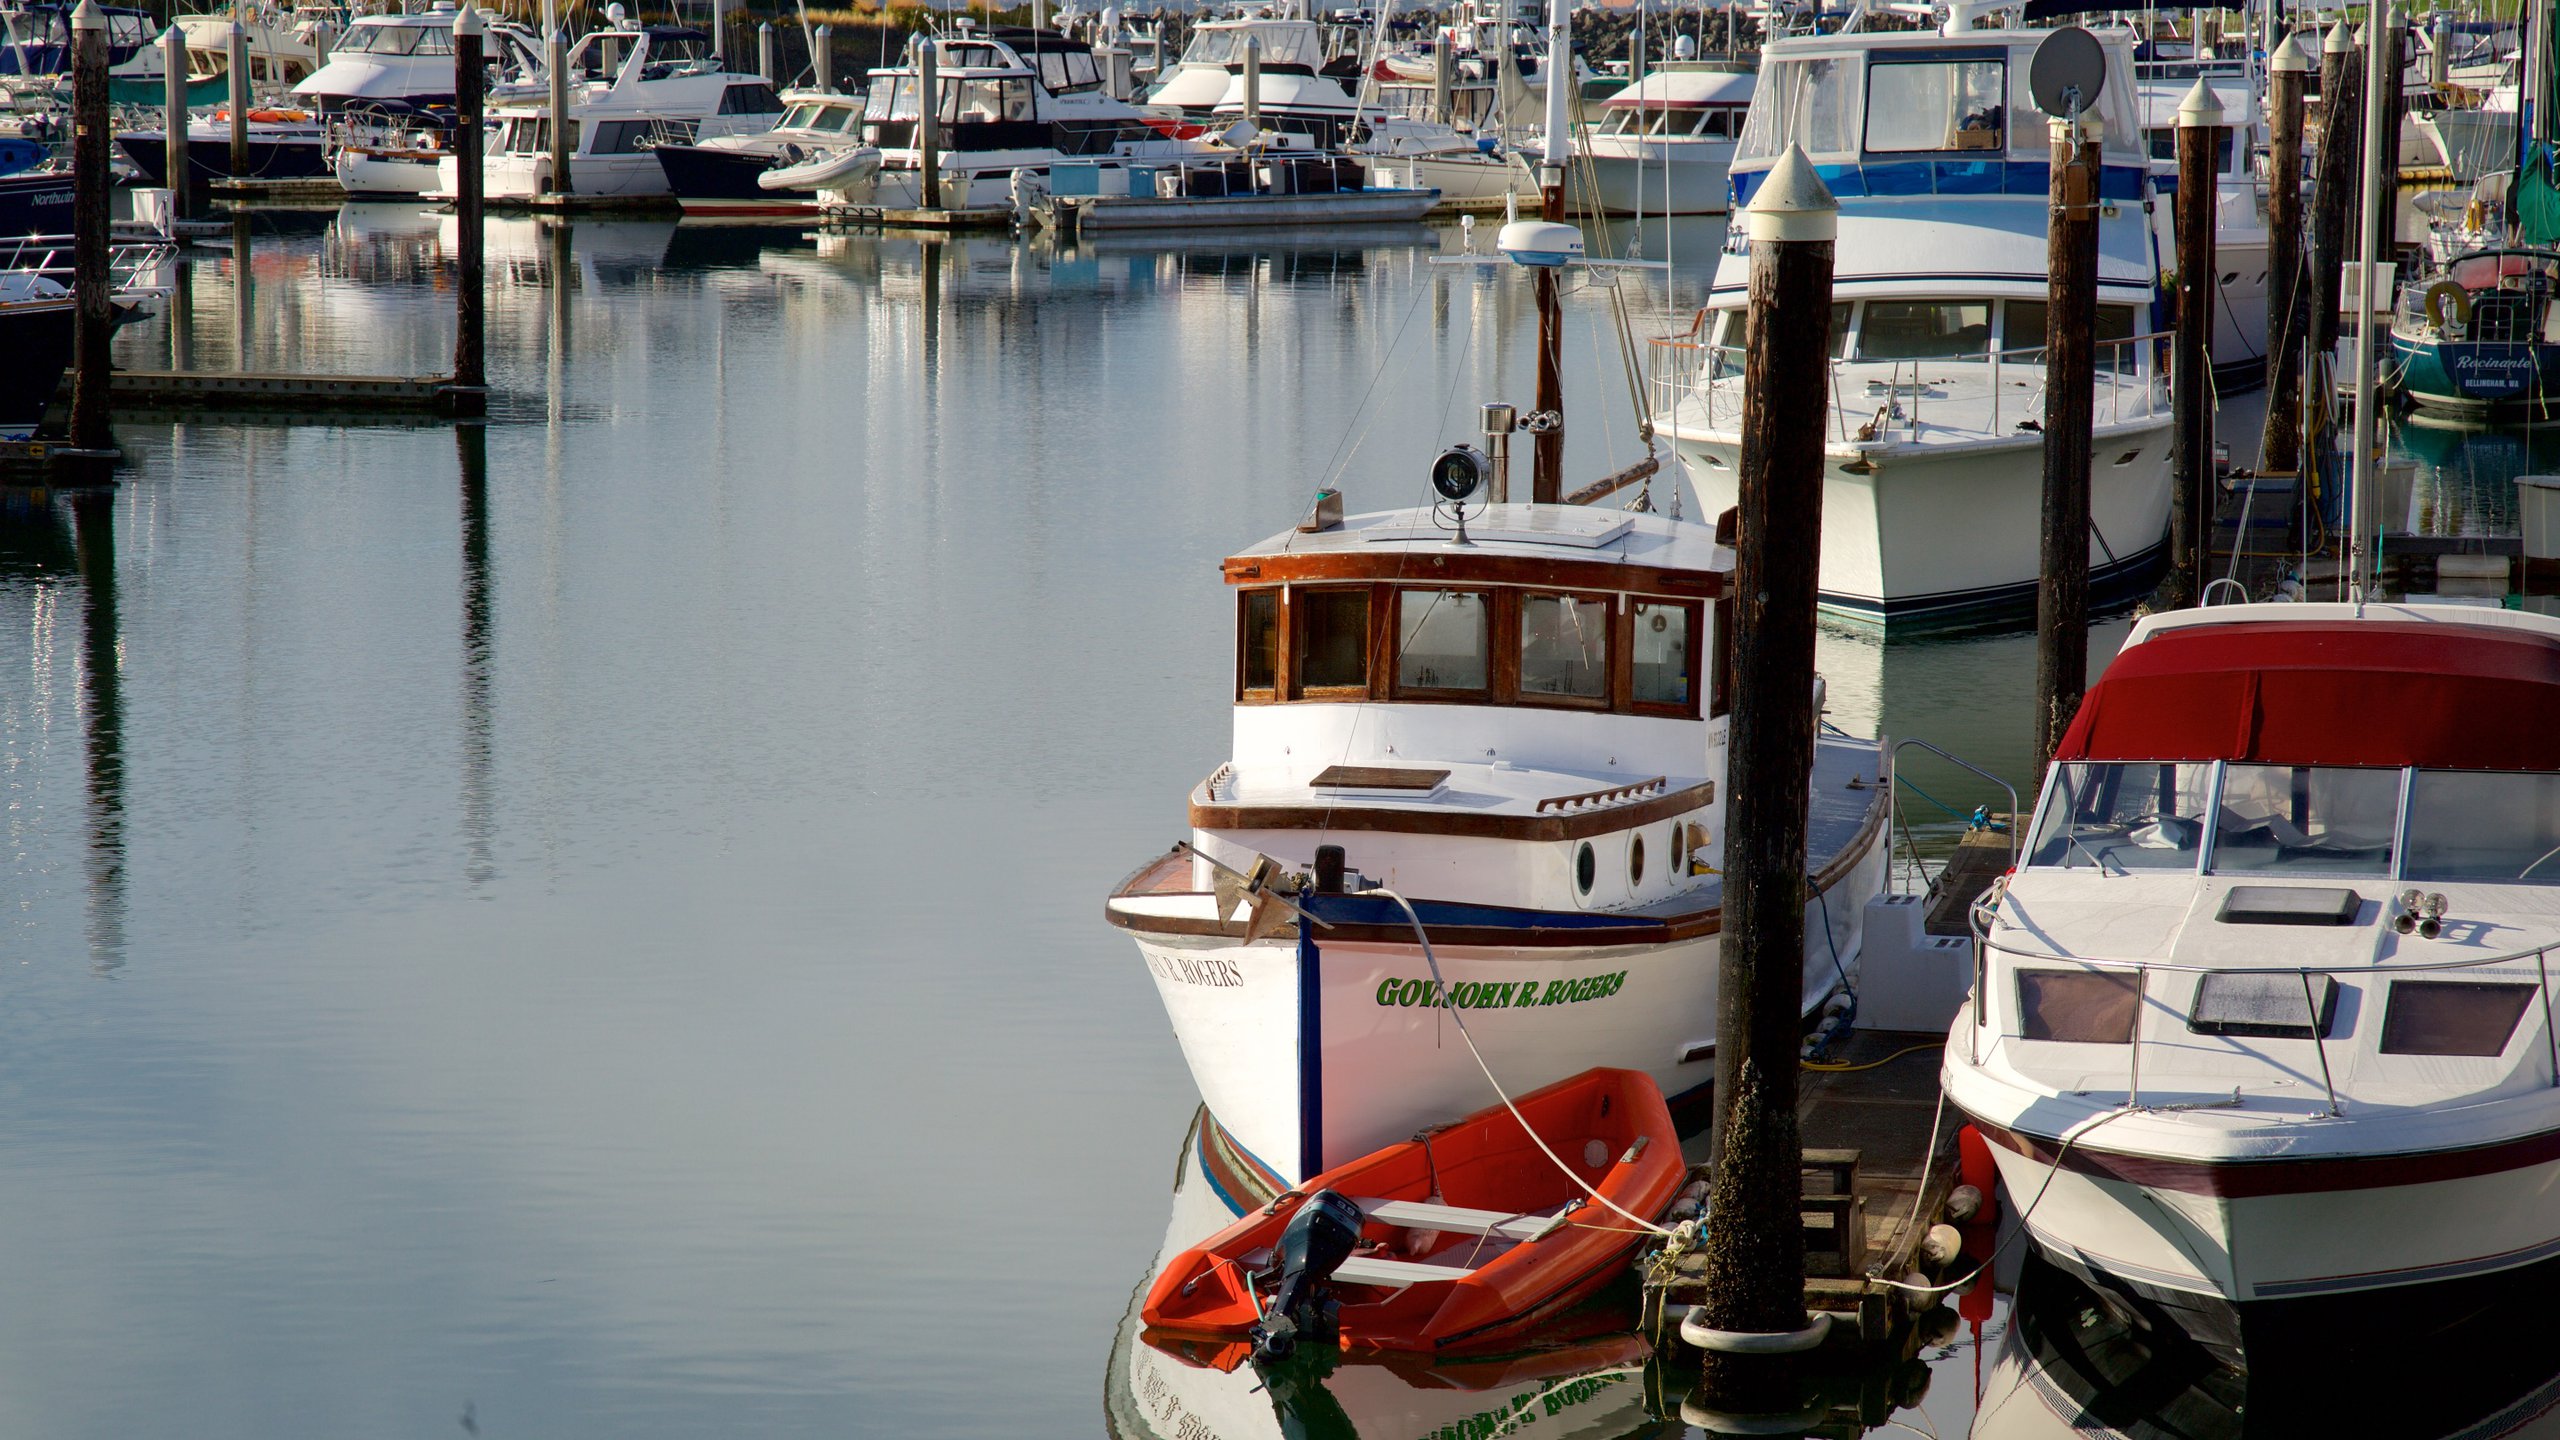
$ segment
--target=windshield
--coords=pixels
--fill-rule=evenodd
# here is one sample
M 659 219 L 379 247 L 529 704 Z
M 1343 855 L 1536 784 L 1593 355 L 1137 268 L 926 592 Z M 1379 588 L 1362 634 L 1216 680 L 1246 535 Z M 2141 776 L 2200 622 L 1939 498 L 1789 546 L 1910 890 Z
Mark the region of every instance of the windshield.
M 1814 156 L 1854 153 L 1857 149 L 1855 63 L 1836 57 L 1811 57 L 1764 64 L 1735 160 L 1775 160 L 1792 141 Z
M 395 24 L 354 26 L 336 48 L 336 53 L 391 55 L 451 55 L 451 30 L 443 27 Z
M 2410 792 L 2406 864 L 2406 878 L 2427 881 L 2483 881 L 2560 883 L 2560 775 L 2420 771 L 2415 777 Z
M 2216 825 L 2212 871 L 2218 874 L 2262 872 L 2333 875 L 2389 875 L 2402 776 L 2395 770 L 2246 764 L 2226 765 Z
M 2030 865 L 2099 869 L 2112 874 L 2148 869 L 2193 871 L 2198 863 L 2211 794 L 2212 764 L 2192 762 L 2081 762 L 2057 765 L 2029 853 Z

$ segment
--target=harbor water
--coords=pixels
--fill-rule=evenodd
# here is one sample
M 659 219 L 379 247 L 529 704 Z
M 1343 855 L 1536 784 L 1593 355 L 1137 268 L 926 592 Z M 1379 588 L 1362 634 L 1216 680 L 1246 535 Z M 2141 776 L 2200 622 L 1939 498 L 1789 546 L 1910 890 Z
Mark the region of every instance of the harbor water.
M 1129 1429 L 1124 1322 L 1162 1242 L 1196 1096 L 1145 971 L 1099 910 L 1111 885 L 1186 833 L 1183 795 L 1227 753 L 1231 627 L 1218 558 L 1293 522 L 1325 484 L 1356 510 L 1417 502 L 1438 449 L 1470 438 L 1481 401 L 1533 398 L 1531 289 L 1506 268 L 1458 263 L 1457 228 L 1059 248 L 1044 241 L 493 218 L 487 425 L 120 416 L 125 483 L 94 496 L 11 490 L 0 517 L 0 793 L 9 881 L 0 1072 L 0 1432 L 25 1435 L 1086 1436 Z M 452 219 L 415 206 L 262 216 L 191 260 L 172 308 L 118 335 L 125 366 L 427 375 L 450 365 Z M 2035 642 L 2019 632 L 1888 642 L 1844 628 L 1821 642 L 1835 724 L 1928 740 L 2026 787 Z M 1568 475 L 1591 478 L 1643 453 L 1618 354 L 1620 298 L 1636 340 L 1681 329 L 1703 298 L 1713 231 L 1682 230 L 1673 269 L 1567 286 Z M 1613 1370 L 1463 1411 L 1491 1433 L 1682 1434 Z M 1940 1345 L 1928 1399 L 1896 1423 L 1963 1435 L 2010 1327 L 2008 1303 Z M 2445 433 L 2427 482 L 2447 523 L 2490 526 L 2512 439 Z M 2008 798 L 1958 771 L 1918 771 L 1909 819 L 1924 850 Z

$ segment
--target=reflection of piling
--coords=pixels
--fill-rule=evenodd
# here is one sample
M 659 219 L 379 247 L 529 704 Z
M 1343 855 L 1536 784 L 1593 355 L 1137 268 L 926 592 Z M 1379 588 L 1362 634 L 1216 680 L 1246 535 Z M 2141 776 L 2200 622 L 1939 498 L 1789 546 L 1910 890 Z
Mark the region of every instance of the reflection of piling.
M 122 638 L 119 619 L 113 517 L 114 496 L 109 490 L 93 489 L 72 496 L 75 543 L 84 596 L 82 681 L 90 838 L 87 869 L 92 968 L 104 974 L 123 964 L 126 883 L 125 792 L 122 758 L 121 693 Z
M 454 141 L 457 177 L 455 196 L 458 235 L 457 248 L 456 331 L 453 384 L 457 392 L 485 391 L 484 312 L 485 305 L 482 147 L 484 140 L 483 109 L 485 24 L 478 11 L 467 4 L 454 23 L 456 114 Z
M 2268 165 L 2269 303 L 2269 399 L 2262 464 L 2271 473 L 2298 473 L 2302 468 L 2301 400 L 2303 340 L 2308 309 L 2303 258 L 2301 189 L 2304 87 L 2312 63 L 2295 37 L 2287 36 L 2270 61 L 2268 89 L 2270 148 Z M 2307 487 L 2297 486 L 2297 494 L 2307 494 Z
M 2359 110 L 2362 85 L 2355 46 L 2343 19 L 2332 29 L 2322 44 L 2321 93 L 2323 118 L 2310 227 L 2310 336 L 2315 353 L 2331 355 L 2337 344 L 2341 270 L 2357 178 Z
M 236 19 L 229 29 L 227 57 L 230 174 L 234 179 L 250 176 L 248 115 L 251 99 L 247 38 L 244 26 Z
M 463 820 L 467 850 L 466 876 L 476 885 L 494 876 L 493 686 L 494 606 L 487 485 L 486 426 L 466 422 L 456 428 L 462 525 L 462 641 Z
M 164 168 L 170 193 L 170 213 L 173 220 L 190 217 L 192 185 L 187 153 L 189 116 L 187 97 L 188 75 L 187 45 L 182 28 L 172 23 L 161 36 L 161 57 L 164 68 Z
M 1822 485 L 1824 415 L 1837 206 L 1801 150 L 1792 146 L 1765 179 L 1749 211 L 1751 254 L 1731 635 L 1715 637 L 1731 656 L 1733 688 L 1724 866 L 1725 928 L 1719 952 L 1711 1226 L 1707 1239 L 1707 1294 L 1683 1334 L 1708 1350 L 1703 1388 L 1720 1410 L 1770 1412 L 1794 1407 L 1794 1371 L 1723 1337 L 1752 1335 L 1764 1350 L 1773 1336 L 1800 1335 L 1818 1343 L 1805 1314 L 1797 1055 L 1807 901 L 1806 812 L 1814 730 L 1814 654 Z
M 2077 709 L 2086 684 L 2094 372 L 2100 147 L 2096 132 L 2069 120 L 2054 120 L 2050 126 L 2047 334 L 2046 338 L 2041 559 L 2038 605 L 2038 696 L 2035 751 L 2039 776 Z
M 108 98 L 108 44 L 106 16 L 93 0 L 82 0 L 72 17 L 74 206 L 74 282 L 76 318 L 70 436 L 74 449 L 103 453 L 113 447 L 109 411 L 110 347 L 114 327 L 109 259 L 110 120 Z
M 2179 108 L 2175 141 L 2178 172 L 2175 210 L 2177 302 L 2172 373 L 2173 420 L 2170 572 L 2162 596 L 2172 608 L 2193 604 L 2199 593 L 2204 547 L 2199 532 L 2214 516 L 2210 377 L 2214 303 L 2219 275 L 2214 243 L 2220 188 L 2215 163 L 2218 142 L 2225 133 L 2222 109 L 2209 83 L 2200 77 Z

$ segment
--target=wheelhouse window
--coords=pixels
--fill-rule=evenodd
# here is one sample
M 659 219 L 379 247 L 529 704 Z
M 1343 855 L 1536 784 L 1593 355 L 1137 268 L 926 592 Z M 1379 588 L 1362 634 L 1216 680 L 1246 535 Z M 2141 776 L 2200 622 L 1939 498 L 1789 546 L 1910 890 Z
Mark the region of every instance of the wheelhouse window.
M 1240 696 L 1246 699 L 1276 700 L 1280 667 L 1280 591 L 1266 588 L 1243 591 L 1240 596 L 1239 628 Z
M 2195 870 L 2198 864 L 2212 793 L 2212 765 L 2202 762 L 2076 762 L 2056 766 L 2028 856 L 2031 865 L 2125 873 L 2137 870 Z
M 1397 594 L 1398 641 L 1396 680 L 1398 691 L 1483 692 L 1489 685 L 1490 637 L 1489 608 L 1484 595 L 1473 591 L 1407 589 Z
M 1988 301 L 1922 300 L 1867 301 L 1858 334 L 1858 358 L 1870 360 L 1932 359 L 1982 355 L 1987 347 L 1991 326 L 1991 307 Z
M 1833 55 L 1763 63 L 1736 155 L 1737 162 L 1778 159 L 1791 139 L 1815 157 L 1853 153 L 1857 150 L 1855 61 Z
M 1606 701 L 1608 684 L 1609 600 L 1605 597 L 1531 594 L 1520 597 L 1520 691 L 1524 697 Z
M 1365 588 L 1348 590 L 1297 590 L 1291 596 L 1296 687 L 1303 696 L 1326 691 L 1365 691 L 1368 681 L 1368 641 L 1369 591 Z
M 2502 1054 L 2536 990 L 2534 984 L 2401 979 L 2391 982 L 2380 1048 L 2385 1054 L 2492 1057 Z
M 1869 65 L 1864 150 L 1885 153 L 1929 153 L 1955 151 L 2003 151 L 2006 147 L 2007 64 L 1999 58 L 1889 59 L 1881 52 Z
M 2560 775 L 2418 771 L 2410 784 L 2404 874 L 2412 881 L 2461 881 L 2560 884 Z
M 2100 305 L 2096 310 L 2093 337 L 2096 347 L 2095 368 L 2130 374 L 2138 369 L 2139 345 L 2132 343 L 2137 333 L 2134 308 L 2127 306 Z M 2005 359 L 2040 363 L 2047 339 L 2048 309 L 2045 301 L 2011 299 L 2003 302 L 2000 348 Z
M 2216 819 L 2211 870 L 2218 874 L 2275 872 L 2320 875 L 2390 875 L 2400 796 L 2401 772 L 2391 770 L 2249 764 L 2227 764 Z
M 757 114 L 771 114 L 780 112 L 782 108 L 778 95 L 772 87 L 760 82 L 733 83 L 724 90 L 718 113 L 726 115 Z
M 1678 603 L 1639 601 L 1633 607 L 1632 672 L 1632 698 L 1637 705 L 1670 706 L 1690 712 L 1694 707 L 1691 608 Z
M 2128 1044 L 2133 1038 L 2140 994 L 2139 975 L 2130 972 L 2021 969 L 2017 975 L 2020 1036 L 2025 1039 L 2085 1043 Z

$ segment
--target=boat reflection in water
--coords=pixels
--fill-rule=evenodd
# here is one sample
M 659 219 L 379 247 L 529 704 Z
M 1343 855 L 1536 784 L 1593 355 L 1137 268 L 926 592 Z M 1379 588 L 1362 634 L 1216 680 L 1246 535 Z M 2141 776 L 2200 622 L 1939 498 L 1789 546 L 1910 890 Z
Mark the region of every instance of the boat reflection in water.
M 1665 1410 L 1676 1413 L 1678 1390 L 1665 1401 L 1659 1373 L 1648 1369 L 1653 1347 L 1633 1332 L 1633 1305 L 1600 1302 L 1562 1318 L 1544 1348 L 1515 1356 L 1436 1362 L 1426 1355 L 1343 1355 L 1331 1346 L 1302 1345 L 1287 1363 L 1257 1369 L 1248 1359 L 1249 1343 L 1191 1342 L 1147 1334 L 1140 1319 L 1140 1307 L 1157 1274 L 1172 1258 L 1233 1221 L 1235 1213 L 1219 1196 L 1202 1151 L 1202 1128 L 1197 1119 L 1183 1142 L 1165 1243 L 1136 1287 L 1112 1345 L 1104 1394 L 1109 1432 L 1120 1440 L 1245 1440 L 1249 1437 L 1418 1437 L 1511 1435 L 1627 1437 L 1665 1433 Z
M 2221 1440 L 2260 1436 L 2357 1436 L 2491 1440 L 2495 1437 L 2560 1437 L 2560 1366 L 2535 1311 L 2542 1286 L 2519 1285 L 2421 1342 L 2379 1309 L 2359 1332 L 2327 1328 L 2303 1336 L 2291 1363 L 2257 1361 L 2245 1375 L 2223 1365 L 2171 1327 L 2144 1328 L 2070 1274 L 2030 1252 L 2019 1279 L 2011 1322 L 1979 1401 L 1971 1440 L 2044 1440 L 2048 1437 L 2127 1437 L 2131 1440 Z

